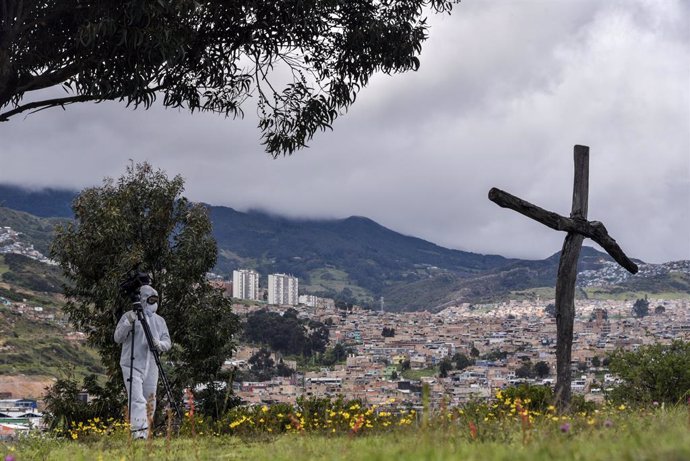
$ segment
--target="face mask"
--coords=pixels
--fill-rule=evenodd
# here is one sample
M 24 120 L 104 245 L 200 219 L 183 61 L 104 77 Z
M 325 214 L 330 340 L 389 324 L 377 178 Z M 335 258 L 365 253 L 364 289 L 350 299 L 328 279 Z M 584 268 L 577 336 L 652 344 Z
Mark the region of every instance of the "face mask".
M 146 301 L 144 308 L 145 313 L 150 317 L 150 316 L 156 312 L 158 307 L 158 303 L 150 304 L 149 305 Z
M 144 311 L 147 316 L 150 317 L 157 311 L 158 306 L 159 298 L 156 291 L 152 287 L 148 286 L 142 286 L 140 290 L 140 300 Z

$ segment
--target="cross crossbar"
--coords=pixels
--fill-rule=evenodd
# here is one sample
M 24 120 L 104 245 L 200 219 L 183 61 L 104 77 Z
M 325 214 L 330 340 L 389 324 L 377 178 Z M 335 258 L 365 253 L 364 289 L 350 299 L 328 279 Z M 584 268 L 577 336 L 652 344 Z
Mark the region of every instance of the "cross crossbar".
M 638 272 L 638 266 L 626 256 L 615 240 L 611 237 L 603 224 L 598 221 L 588 221 L 583 218 L 568 218 L 539 207 L 497 188 L 492 188 L 489 192 L 488 196 L 491 201 L 504 208 L 509 208 L 537 221 L 555 230 L 576 233 L 592 239 L 597 243 L 615 260 L 628 271 L 634 274 Z

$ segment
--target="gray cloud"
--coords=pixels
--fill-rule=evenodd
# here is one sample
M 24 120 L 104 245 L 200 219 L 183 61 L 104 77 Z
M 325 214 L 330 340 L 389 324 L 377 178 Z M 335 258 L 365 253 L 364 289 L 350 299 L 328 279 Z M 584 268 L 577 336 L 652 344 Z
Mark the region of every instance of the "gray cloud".
M 433 17 L 430 40 L 425 44 L 420 72 L 391 76 L 376 75 L 347 115 L 336 121 L 333 132 L 320 133 L 308 149 L 275 161 L 262 152 L 252 110 L 243 121 L 157 108 L 133 111 L 116 104 L 85 105 L 44 112 L 0 125 L 1 181 L 27 185 L 81 187 L 100 183 L 104 176 L 120 176 L 129 160 L 146 161 L 186 179 L 188 197 L 193 199 L 240 209 L 259 208 L 289 216 L 310 217 L 367 216 L 395 230 L 453 248 L 518 257 L 542 258 L 559 250 L 564 236 L 489 202 L 485 194 L 495 185 L 553 211 L 569 213 L 572 189 L 572 145 L 590 145 L 590 218 L 601 220 L 630 256 L 653 262 L 690 258 L 690 53 L 688 3 L 670 0 L 582 1 L 531 1 L 462 2 L 451 16 Z

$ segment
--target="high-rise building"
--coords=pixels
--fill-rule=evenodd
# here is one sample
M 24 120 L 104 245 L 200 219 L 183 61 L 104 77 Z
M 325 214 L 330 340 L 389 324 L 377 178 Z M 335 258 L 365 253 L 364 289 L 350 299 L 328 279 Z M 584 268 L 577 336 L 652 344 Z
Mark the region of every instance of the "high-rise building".
M 259 300 L 260 293 L 259 292 L 259 275 L 256 271 L 248 269 L 233 270 L 233 298 L 253 300 Z
M 268 276 L 268 303 L 278 305 L 298 305 L 298 278 L 290 275 L 282 274 L 272 274 Z

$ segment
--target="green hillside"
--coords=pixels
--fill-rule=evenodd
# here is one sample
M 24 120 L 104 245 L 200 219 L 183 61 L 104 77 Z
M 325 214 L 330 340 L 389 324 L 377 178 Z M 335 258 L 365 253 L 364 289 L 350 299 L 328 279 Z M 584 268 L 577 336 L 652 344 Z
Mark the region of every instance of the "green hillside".
M 49 266 L 25 256 L 17 254 L 5 254 L 0 256 L 0 280 L 12 284 L 16 287 L 24 288 L 33 292 L 54 293 L 61 293 L 64 280 L 61 270 L 56 266 Z
M 23 239 L 32 244 L 39 251 L 43 254 L 48 255 L 50 243 L 52 240 L 54 227 L 59 224 L 68 221 L 67 218 L 40 218 L 29 213 L 0 206 L 0 227 L 9 226 L 14 230 L 22 234 Z
M 33 375 L 62 377 L 70 369 L 79 377 L 90 373 L 101 374 L 105 372 L 95 351 L 80 342 L 66 339 L 65 334 L 70 330 L 59 324 L 66 321 L 60 317 L 59 308 L 43 307 L 43 315 L 56 315 L 58 321 L 38 319 L 25 313 L 20 313 L 7 306 L 0 306 L 0 350 L 0 375 Z
M 92 373 L 100 374 L 104 372 L 97 353 L 75 337 L 67 337 L 73 331 L 68 325 L 66 316 L 61 312 L 64 301 L 60 295 L 54 293 L 38 292 L 6 282 L 1 282 L 0 290 L 0 375 L 32 375 L 62 377 L 67 373 L 74 373 L 77 377 Z
M 226 207 L 208 207 L 214 227 L 214 235 L 221 250 L 217 269 L 226 274 L 239 267 L 253 268 L 264 274 L 279 272 L 290 273 L 299 277 L 301 286 L 325 295 L 336 297 L 347 287 L 346 295 L 361 293 L 355 296 L 359 302 L 375 299 L 384 294 L 389 286 L 413 283 L 448 272 L 463 277 L 504 266 L 515 261 L 495 255 L 485 255 L 444 248 L 418 238 L 405 236 L 384 227 L 367 218 L 355 217 L 338 220 L 298 220 L 282 218 L 259 212 L 242 213 Z

